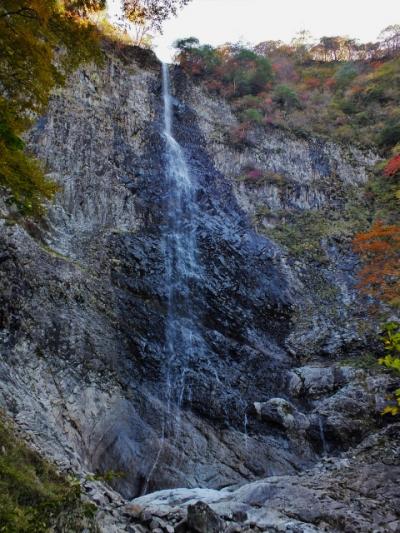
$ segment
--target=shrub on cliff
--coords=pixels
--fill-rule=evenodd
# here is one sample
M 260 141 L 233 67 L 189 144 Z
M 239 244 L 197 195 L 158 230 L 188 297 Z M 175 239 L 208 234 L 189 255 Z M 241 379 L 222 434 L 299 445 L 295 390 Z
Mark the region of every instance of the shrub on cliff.
M 396 322 L 390 322 L 384 325 L 384 333 L 382 339 L 383 340 L 386 352 L 386 356 L 379 359 L 379 363 L 383 365 L 390 370 L 391 370 L 400 375 L 400 323 Z M 400 388 L 396 390 L 391 398 L 391 403 L 384 409 L 383 414 L 391 414 L 394 416 L 400 414 Z
M 286 85 L 278 85 L 275 90 L 273 94 L 273 100 L 282 108 L 287 109 L 291 109 L 300 107 L 300 102 L 296 93 L 294 89 Z

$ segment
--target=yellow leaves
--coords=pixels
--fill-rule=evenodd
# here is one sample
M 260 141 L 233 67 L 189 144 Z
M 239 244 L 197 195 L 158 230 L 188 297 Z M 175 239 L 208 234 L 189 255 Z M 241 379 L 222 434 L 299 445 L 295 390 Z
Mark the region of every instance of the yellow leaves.
M 31 123 L 34 117 L 44 112 L 52 89 L 64 82 L 66 75 L 75 69 L 83 61 L 100 58 L 97 29 L 76 15 L 64 10 L 64 0 L 0 0 L 0 85 L 3 95 L 0 99 L 0 186 L 7 191 L 9 202 L 17 205 L 21 212 L 27 215 L 39 216 L 44 213 L 43 203 L 55 193 L 57 186 L 46 179 L 42 169 L 36 161 L 23 153 L 23 144 L 19 136 Z
M 396 322 L 389 322 L 384 325 L 384 335 L 382 339 L 384 342 L 385 350 L 389 352 L 386 356 L 379 359 L 378 362 L 390 370 L 393 370 L 400 374 L 400 323 Z M 391 403 L 385 407 L 381 414 L 390 414 L 394 416 L 400 413 L 400 388 L 394 391 L 393 395 L 388 398 Z
M 382 415 L 389 414 L 393 416 L 400 414 L 400 389 L 397 389 L 394 393 L 394 395 L 390 398 L 389 398 L 393 403 L 385 407 L 383 411 L 382 410 Z
M 389 414 L 390 414 L 393 416 L 394 416 L 400 413 L 400 407 L 398 406 L 386 406 L 382 412 L 382 415 Z
M 394 357 L 390 355 L 386 355 L 385 357 L 379 359 L 378 362 L 382 365 L 389 369 L 394 370 L 400 372 L 400 358 Z

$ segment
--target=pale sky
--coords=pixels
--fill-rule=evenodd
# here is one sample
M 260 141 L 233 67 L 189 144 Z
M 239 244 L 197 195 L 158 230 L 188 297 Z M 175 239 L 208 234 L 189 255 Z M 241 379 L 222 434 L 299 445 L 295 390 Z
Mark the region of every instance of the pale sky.
M 302 29 L 310 30 L 316 39 L 324 35 L 346 35 L 357 38 L 364 42 L 376 40 L 380 31 L 388 25 L 400 23 L 400 0 L 230 0 L 192 0 L 179 14 L 177 18 L 172 18 L 164 24 L 164 33 L 153 40 L 159 58 L 168 62 L 173 54 L 171 46 L 176 39 L 184 37 L 195 36 L 203 43 L 218 45 L 227 42 L 243 41 L 254 44 L 267 40 L 280 40 L 289 42 L 296 32 Z M 109 0 L 109 3 L 118 3 L 120 0 Z

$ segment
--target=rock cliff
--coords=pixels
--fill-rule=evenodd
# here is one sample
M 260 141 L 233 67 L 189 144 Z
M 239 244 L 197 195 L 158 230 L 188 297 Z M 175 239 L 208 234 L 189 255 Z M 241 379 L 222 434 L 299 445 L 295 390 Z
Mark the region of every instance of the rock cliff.
M 315 531 L 320 522 L 337 531 L 325 507 L 311 517 L 298 511 L 291 530 L 283 518 L 282 501 L 293 496 L 287 487 L 304 481 L 303 508 L 309 507 L 315 486 L 328 487 L 346 458 L 318 474 L 297 474 L 327 457 L 359 445 L 375 431 L 386 431 L 380 414 L 390 376 L 355 368 L 345 359 L 361 355 L 366 346 L 365 315 L 355 288 L 356 262 L 349 243 L 351 232 L 365 214 L 363 187 L 376 156 L 316 139 L 304 139 L 284 130 L 259 128 L 250 135 L 245 146 L 236 146 L 229 136 L 236 119 L 225 102 L 216 101 L 186 79 L 178 69 L 172 69 L 174 131 L 196 183 L 196 236 L 201 274 L 189 289 L 202 348 L 185 365 L 185 371 L 174 384 L 179 402 L 165 403 L 168 375 L 165 347 L 167 296 L 164 240 L 170 193 L 165 177 L 165 143 L 162 132 L 161 64 L 150 54 L 131 47 L 117 51 L 108 49 L 104 66 L 82 68 L 52 97 L 48 112 L 27 135 L 28 148 L 41 160 L 61 189 L 44 223 L 21 222 L 10 207 L 0 203 L 0 265 L 1 405 L 35 446 L 64 470 L 74 471 L 84 479 L 88 472 L 117 473 L 110 483 L 124 498 L 134 498 L 159 489 L 194 488 L 193 498 L 203 499 L 221 514 L 243 512 L 241 526 L 263 531 Z M 128 522 L 150 524 L 132 511 L 120 512 L 122 500 L 109 490 L 100 498 L 95 483 L 85 482 L 89 493 L 102 506 L 105 531 L 129 529 Z M 278 500 L 275 518 L 251 512 L 273 496 Z M 362 531 L 379 530 L 367 511 L 358 510 Z M 243 178 L 244 168 L 261 168 L 263 178 L 255 182 Z M 211 491 L 255 482 L 237 492 Z M 395 510 L 388 510 L 385 524 L 396 523 Z M 315 524 L 308 529 L 293 529 L 297 522 Z M 151 495 L 137 504 L 144 513 Z M 386 474 L 377 466 L 378 477 Z M 229 502 L 242 502 L 238 509 Z

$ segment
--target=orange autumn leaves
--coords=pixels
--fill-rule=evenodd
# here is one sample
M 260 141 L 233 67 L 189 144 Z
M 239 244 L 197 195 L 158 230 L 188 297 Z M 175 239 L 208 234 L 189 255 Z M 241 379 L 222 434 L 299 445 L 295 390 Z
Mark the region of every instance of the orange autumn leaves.
M 400 226 L 394 225 L 384 225 L 382 221 L 375 221 L 369 231 L 357 235 L 354 241 L 354 249 L 359 253 L 363 260 L 363 266 L 359 274 L 359 288 L 364 292 L 374 297 L 396 306 L 400 306 Z
M 376 220 L 368 231 L 357 235 L 353 242 L 355 251 L 359 253 L 364 262 L 359 275 L 359 288 L 371 296 L 396 307 L 400 307 L 400 224 L 386 224 L 380 220 Z M 386 179 L 397 180 L 400 174 L 400 153 L 391 158 L 384 168 L 383 173 Z

